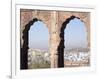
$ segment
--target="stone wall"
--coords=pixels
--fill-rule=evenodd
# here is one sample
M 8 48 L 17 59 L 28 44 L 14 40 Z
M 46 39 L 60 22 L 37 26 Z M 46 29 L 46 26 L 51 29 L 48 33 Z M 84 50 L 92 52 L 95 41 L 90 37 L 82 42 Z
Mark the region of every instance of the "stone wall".
M 34 24 L 34 22 L 39 21 L 41 21 L 45 23 L 49 31 L 49 49 L 51 57 L 51 68 L 62 67 L 64 66 L 64 55 L 63 57 L 64 53 L 63 55 L 64 51 L 64 30 L 66 27 L 66 26 L 70 21 L 71 20 L 75 18 L 77 18 L 81 20 L 83 22 L 84 22 L 85 25 L 87 29 L 87 34 L 88 48 L 90 48 L 90 13 L 86 12 L 75 12 L 59 11 L 44 11 L 42 10 L 41 12 L 41 10 L 21 9 L 20 12 L 20 22 L 21 20 L 20 24 L 21 22 L 20 26 L 21 30 L 20 31 L 21 35 L 20 40 L 21 38 L 21 49 L 25 49 L 28 50 L 28 32 L 24 33 L 23 31 L 27 28 L 25 27 L 29 27 L 29 29 L 27 31 L 30 29 L 30 26 L 28 26 Z M 27 33 L 26 39 L 27 37 L 27 40 L 23 38 L 25 33 L 26 35 Z M 22 58 L 21 63 L 24 63 L 25 61 L 24 62 Z M 22 50 L 21 53 L 24 53 Z M 25 47 L 24 45 L 26 45 L 26 49 Z M 35 20 L 35 21 L 32 20 L 36 19 Z M 22 69 L 24 68 L 23 66 Z

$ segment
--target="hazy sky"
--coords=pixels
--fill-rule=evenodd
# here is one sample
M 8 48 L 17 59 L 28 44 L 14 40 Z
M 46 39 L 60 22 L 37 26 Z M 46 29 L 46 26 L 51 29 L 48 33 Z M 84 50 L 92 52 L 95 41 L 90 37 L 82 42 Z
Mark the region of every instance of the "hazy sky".
M 49 47 L 48 48 L 49 44 L 49 34 L 47 26 L 42 22 L 40 21 L 38 21 L 33 24 L 35 25 L 32 25 L 29 31 L 29 48 L 42 49 L 48 49 Z
M 86 47 L 87 45 L 87 40 L 86 35 L 87 37 L 86 30 L 84 23 L 80 21 L 81 20 L 74 18 L 76 19 L 71 20 L 69 24 L 67 24 L 67 26 L 65 30 L 65 36 L 64 34 L 65 38 L 65 48 L 69 48 L 82 47 Z M 39 21 L 37 22 L 35 22 L 34 25 L 32 25 L 29 31 L 29 46 L 30 48 L 41 49 L 48 49 L 49 47 L 49 34 L 48 29 L 44 23 Z
M 69 24 L 67 24 L 67 26 L 65 30 L 65 47 L 67 48 L 71 48 L 69 47 L 73 48 L 76 47 L 74 48 L 79 47 L 86 48 L 87 46 L 87 35 L 86 28 L 83 22 L 80 20 L 76 18 L 72 20 L 71 20 Z

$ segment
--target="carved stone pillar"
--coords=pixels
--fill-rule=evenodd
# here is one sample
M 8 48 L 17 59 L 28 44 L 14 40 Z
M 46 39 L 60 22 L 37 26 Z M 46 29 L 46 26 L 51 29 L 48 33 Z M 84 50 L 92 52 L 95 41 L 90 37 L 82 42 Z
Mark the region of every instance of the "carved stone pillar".
M 50 32 L 51 30 L 50 35 L 50 47 L 51 61 L 51 68 L 57 68 L 58 66 L 58 55 L 57 48 L 59 43 L 59 39 L 58 26 L 58 12 L 54 11 L 52 11 L 51 14 L 51 25 Z

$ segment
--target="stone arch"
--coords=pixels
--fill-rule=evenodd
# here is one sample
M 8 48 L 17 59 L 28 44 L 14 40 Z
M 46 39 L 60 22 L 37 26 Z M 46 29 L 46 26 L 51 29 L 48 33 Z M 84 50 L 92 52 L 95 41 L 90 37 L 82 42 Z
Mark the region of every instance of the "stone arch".
M 75 18 L 79 19 L 83 22 L 85 22 L 78 17 L 73 15 L 71 16 L 65 20 L 62 24 L 61 28 L 60 29 L 60 35 L 59 33 L 60 41 L 57 49 L 58 53 L 58 67 L 64 67 L 64 47 L 65 49 L 64 40 L 65 42 L 64 37 L 64 31 L 66 27 L 66 26 L 69 22 Z
M 19 67 L 22 69 L 27 69 L 27 65 L 26 61 L 27 61 L 27 59 L 25 60 L 22 59 L 23 57 L 25 58 L 23 53 L 26 53 L 28 48 L 28 46 L 23 46 L 26 45 L 27 45 L 28 42 L 26 42 L 22 39 L 24 38 L 24 40 L 27 36 L 27 33 L 30 28 L 27 28 L 27 30 L 25 30 L 27 25 L 29 27 L 30 27 L 29 25 L 35 24 L 33 23 L 39 20 L 46 24 L 49 31 L 49 49 L 51 56 L 51 68 L 63 67 L 64 66 L 60 64 L 63 64 L 62 60 L 60 57 L 61 51 L 59 50 L 63 48 L 61 47 L 64 47 L 63 43 L 61 46 L 59 46 L 61 42 L 62 41 L 64 40 L 60 38 L 60 34 L 62 38 L 63 36 L 62 37 L 63 32 L 61 32 L 61 28 L 62 30 L 64 27 L 62 28 L 62 23 L 63 25 L 67 23 L 64 22 L 70 22 L 70 20 L 75 18 L 76 17 L 82 21 L 83 21 L 87 29 L 87 32 L 88 36 L 87 34 L 88 38 L 87 36 L 88 42 L 88 47 L 90 47 L 90 13 L 88 12 L 67 11 L 59 11 L 43 10 L 27 9 L 21 9 L 20 12 L 20 40 L 21 54 L 23 54 L 19 56 L 22 56 L 19 58 L 21 58 L 21 62 L 23 62 L 23 64 L 20 64 L 21 66 L 24 65 L 23 67 Z M 23 36 L 23 32 L 25 34 L 26 32 L 26 37 L 24 34 Z M 26 65 L 25 67 L 25 65 L 25 63 Z
M 30 22 L 23 27 L 25 27 L 23 31 L 22 30 L 23 36 L 22 37 L 23 43 L 21 47 L 21 56 L 20 54 L 21 58 L 20 56 L 21 59 L 20 66 L 21 64 L 20 68 L 23 69 L 28 69 L 28 53 L 29 45 L 28 47 L 29 44 L 28 39 L 29 41 L 28 37 L 28 33 L 30 29 L 30 28 L 34 23 L 38 21 L 42 21 L 44 23 L 42 20 L 35 18 L 34 18 L 30 21 L 28 21 Z

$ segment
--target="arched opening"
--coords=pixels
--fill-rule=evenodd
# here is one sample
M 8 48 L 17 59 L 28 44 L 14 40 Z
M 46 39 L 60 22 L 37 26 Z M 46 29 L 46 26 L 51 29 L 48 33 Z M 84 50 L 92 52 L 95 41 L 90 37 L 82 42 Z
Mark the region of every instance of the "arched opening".
M 29 63 L 30 59 L 29 56 L 29 52 L 32 50 L 29 48 L 33 48 L 32 47 L 36 49 L 36 48 L 39 49 L 37 48 L 43 49 L 43 54 L 44 52 L 47 57 L 47 55 L 46 54 L 48 50 L 48 44 L 45 44 L 47 43 L 43 41 L 46 41 L 48 41 L 48 39 L 49 38 L 44 36 L 48 36 L 49 35 L 45 35 L 43 34 L 48 34 L 48 32 L 46 31 L 48 31 L 46 26 L 42 24 L 44 23 L 40 20 L 36 18 L 34 18 L 34 19 L 29 22 L 29 23 L 25 25 L 25 29 L 23 31 L 23 37 L 22 35 L 23 42 L 23 46 L 21 47 L 20 62 L 20 68 L 23 69 L 28 69 L 29 67 Z M 40 31 L 42 35 L 36 36 L 38 35 L 33 36 L 31 36 L 35 34 L 31 34 L 35 31 L 36 32 L 37 31 L 40 35 Z M 33 28 L 35 29 L 34 31 L 30 30 Z M 33 41 L 31 40 L 35 41 L 34 40 L 36 41 L 32 43 L 32 42 L 29 41 Z M 38 26 L 34 28 L 34 26 L 35 25 L 36 25 Z M 47 49 L 45 52 L 44 49 Z M 38 23 L 39 21 L 40 23 L 41 24 Z M 40 29 L 37 28 L 40 27 Z M 47 39 L 47 40 L 46 39 L 44 38 L 48 38 Z M 32 44 L 35 43 L 34 45 Z M 49 62 L 49 59 L 48 60 Z
M 42 21 L 38 21 L 34 23 L 31 27 L 29 31 L 29 43 L 28 58 L 28 68 L 31 69 L 37 69 L 38 67 L 38 69 L 42 68 L 46 68 L 50 67 L 49 50 L 48 52 L 49 46 L 49 35 L 47 27 Z
M 89 50 L 87 46 L 88 42 L 87 41 L 87 35 L 86 28 L 84 24 L 80 19 L 80 18 L 73 16 L 69 17 L 71 18 L 66 19 L 66 20 L 62 25 L 60 32 L 60 40 L 61 38 L 58 48 L 58 67 L 65 67 L 63 66 L 67 67 L 69 66 L 70 68 L 72 65 L 73 64 L 67 61 L 69 57 L 67 57 L 71 55 L 70 53 L 68 56 L 68 53 L 73 51 L 78 53 L 78 55 L 77 56 L 75 55 L 74 58 L 76 56 L 77 57 L 79 56 L 79 52 L 84 52 L 82 53 L 87 52 L 89 52 Z M 76 62 L 75 61 L 73 66 L 78 63 Z M 70 25 L 73 24 L 73 26 Z M 71 54 L 74 55 L 74 53 Z M 75 24 L 76 22 L 76 26 Z M 67 63 L 67 66 L 66 65 Z
M 70 21 L 71 22 L 67 24 L 65 30 L 64 31 L 65 35 L 64 33 L 65 42 L 64 45 L 65 43 L 64 56 L 64 63 L 65 61 L 64 66 L 67 67 L 73 67 L 80 66 L 85 65 L 83 66 L 87 65 L 85 66 L 89 65 L 89 63 L 88 58 L 89 60 L 88 56 L 89 52 L 88 54 L 89 51 L 88 46 L 87 34 L 87 30 L 85 25 L 84 22 L 83 23 L 80 19 L 74 18 L 74 19 Z

